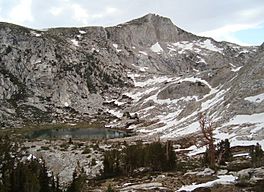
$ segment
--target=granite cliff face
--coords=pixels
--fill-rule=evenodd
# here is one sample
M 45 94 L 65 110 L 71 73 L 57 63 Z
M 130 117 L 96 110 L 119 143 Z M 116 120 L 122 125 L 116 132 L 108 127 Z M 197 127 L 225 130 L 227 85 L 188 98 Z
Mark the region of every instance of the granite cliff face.
M 210 38 L 196 36 L 175 26 L 170 19 L 152 14 L 112 27 L 55 28 L 44 31 L 35 30 L 5 23 L 0 23 L 0 60 L 1 64 L 0 73 L 0 95 L 1 103 L 0 110 L 2 126 L 16 126 L 24 123 L 74 121 L 80 121 L 94 117 L 102 117 L 110 114 L 118 118 L 108 126 L 128 127 L 145 136 L 157 135 L 163 138 L 174 138 L 194 133 L 200 129 L 196 118 L 199 112 L 206 112 L 218 127 L 217 133 L 225 133 L 227 137 L 231 137 L 233 133 L 259 139 L 264 123 L 264 52 L 263 46 L 246 47 L 226 42 L 218 42 Z M 140 120 L 137 125 L 121 120 L 124 112 L 137 113 Z M 238 137 L 232 137 L 237 143 Z

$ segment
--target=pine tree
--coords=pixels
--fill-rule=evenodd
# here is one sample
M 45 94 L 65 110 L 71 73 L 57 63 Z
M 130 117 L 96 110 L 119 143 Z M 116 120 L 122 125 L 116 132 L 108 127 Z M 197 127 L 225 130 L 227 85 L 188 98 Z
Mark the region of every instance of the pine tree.
M 85 189 L 84 188 L 87 178 L 87 176 L 84 170 L 85 169 L 81 167 L 79 162 L 77 162 L 77 166 L 74 171 L 73 174 L 73 180 L 69 187 L 68 186 L 67 192 L 81 192 Z
M 262 165 L 263 158 L 264 154 L 263 156 L 263 151 L 259 143 L 257 143 L 254 147 L 253 145 L 250 152 L 251 160 L 253 167 L 258 167 Z
M 218 165 L 225 165 L 226 160 L 227 161 L 230 161 L 232 157 L 230 146 L 230 143 L 228 139 L 223 140 L 225 141 L 221 140 L 217 145 L 216 156 L 217 154 L 217 161 Z

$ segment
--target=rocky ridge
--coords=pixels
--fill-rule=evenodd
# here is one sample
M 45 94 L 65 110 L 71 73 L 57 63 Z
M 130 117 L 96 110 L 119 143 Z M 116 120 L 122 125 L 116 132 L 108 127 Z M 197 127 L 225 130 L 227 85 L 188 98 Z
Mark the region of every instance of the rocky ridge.
M 195 133 L 199 130 L 197 116 L 199 112 L 206 112 L 217 127 L 215 136 L 220 139 L 227 138 L 231 139 L 231 144 L 252 144 L 258 142 L 263 138 L 264 96 L 263 61 L 264 63 L 263 45 L 247 47 L 225 42 L 218 42 L 210 38 L 196 36 L 177 27 L 167 18 L 152 14 L 137 19 L 112 27 L 55 28 L 44 31 L 36 30 L 5 23 L 0 23 L 0 58 L 1 66 L 0 75 L 1 117 L 2 127 L 16 126 L 28 122 L 37 123 L 46 122 L 79 121 L 100 116 L 112 115 L 118 118 L 108 125 L 114 127 L 127 127 L 134 130 L 143 136 L 156 136 L 166 139 L 173 139 Z M 137 114 L 140 120 L 136 125 L 123 123 L 122 117 L 125 112 Z

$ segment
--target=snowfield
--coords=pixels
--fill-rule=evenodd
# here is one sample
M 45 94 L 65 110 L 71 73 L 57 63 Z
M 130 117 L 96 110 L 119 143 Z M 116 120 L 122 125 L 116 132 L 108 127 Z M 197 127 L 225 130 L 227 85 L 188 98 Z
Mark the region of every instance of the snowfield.
M 220 107 L 226 105 L 225 108 L 227 109 L 232 106 L 225 104 L 225 96 L 233 89 L 221 85 L 214 87 L 206 80 L 196 76 L 187 76 L 183 77 L 171 76 L 145 75 L 146 72 L 144 68 L 143 73 L 128 72 L 128 76 L 133 80 L 135 87 L 124 94 L 132 99 L 132 103 L 140 110 L 132 111 L 138 113 L 139 117 L 157 122 L 153 125 L 148 127 L 138 127 L 136 124 L 134 127 L 137 132 L 145 135 L 152 136 L 158 135 L 162 139 L 172 139 L 193 134 L 200 132 L 200 127 L 198 121 L 198 114 L 201 112 L 209 112 L 211 120 L 215 122 L 221 121 L 222 113 L 217 110 Z M 216 140 L 216 143 L 224 139 L 229 139 L 232 146 L 237 146 L 254 145 L 259 142 L 264 148 L 264 143 L 257 136 L 260 131 L 264 130 L 264 113 L 256 113 L 249 115 L 237 115 L 221 124 L 217 126 L 214 132 Z M 202 96 L 195 95 L 172 99 L 171 98 L 163 99 L 158 98 L 159 93 L 165 89 L 170 85 L 178 84 L 183 82 L 202 83 L 202 85 L 207 87 L 210 91 Z M 251 96 L 241 99 L 244 100 L 255 103 L 261 103 L 264 99 L 264 93 Z M 190 103 L 193 102 L 197 104 L 197 109 L 184 116 L 179 118 L 180 115 L 185 109 L 186 104 Z M 204 41 L 203 43 L 199 42 L 200 47 L 219 52 L 221 49 L 214 47 L 211 41 Z M 190 156 L 205 152 L 205 147 L 198 148 L 200 147 L 193 146 L 188 154 Z M 180 48 L 192 48 L 191 44 L 188 42 L 182 42 L 177 44 Z M 242 67 L 236 67 L 230 63 L 230 64 L 233 69 L 237 69 Z M 140 66 L 133 65 L 140 71 L 142 71 Z M 115 115 L 119 117 L 122 115 L 120 111 L 118 115 L 115 111 Z M 157 42 L 155 45 L 156 49 L 159 45 Z M 227 82 L 231 82 L 236 76 Z M 155 49 L 156 51 L 161 50 Z

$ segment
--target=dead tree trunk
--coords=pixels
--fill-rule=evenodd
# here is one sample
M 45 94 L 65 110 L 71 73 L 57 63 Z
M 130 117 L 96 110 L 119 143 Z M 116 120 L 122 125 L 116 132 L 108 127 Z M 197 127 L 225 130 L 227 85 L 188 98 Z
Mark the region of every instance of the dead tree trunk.
M 200 127 L 205 140 L 205 143 L 208 147 L 208 151 L 209 165 L 211 168 L 215 168 L 216 159 L 215 154 L 215 148 L 213 135 L 213 131 L 212 122 L 208 121 L 203 113 L 200 113 L 199 118 Z

